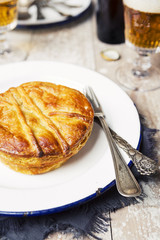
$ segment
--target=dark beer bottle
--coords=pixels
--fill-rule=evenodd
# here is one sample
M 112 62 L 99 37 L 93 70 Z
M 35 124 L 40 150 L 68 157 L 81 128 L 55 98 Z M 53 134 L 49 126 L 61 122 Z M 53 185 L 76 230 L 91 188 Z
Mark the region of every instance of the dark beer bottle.
M 124 24 L 123 5 L 122 0 L 98 0 L 97 5 L 97 34 L 99 39 L 103 42 L 111 44 L 116 44 L 123 43 L 124 41 Z

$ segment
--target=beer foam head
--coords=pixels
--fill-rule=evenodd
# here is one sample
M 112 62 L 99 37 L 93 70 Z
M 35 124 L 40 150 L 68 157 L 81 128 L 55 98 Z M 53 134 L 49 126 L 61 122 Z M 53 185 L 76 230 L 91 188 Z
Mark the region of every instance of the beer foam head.
M 156 13 L 160 13 L 160 0 L 123 0 L 124 4 L 128 6 L 130 8 L 141 11 L 141 12 Z

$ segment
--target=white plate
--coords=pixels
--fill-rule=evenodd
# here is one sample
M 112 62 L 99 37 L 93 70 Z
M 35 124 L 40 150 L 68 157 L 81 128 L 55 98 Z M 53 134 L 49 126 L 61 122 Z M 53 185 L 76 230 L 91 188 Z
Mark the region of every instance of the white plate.
M 73 157 L 60 168 L 45 174 L 32 176 L 18 173 L 10 169 L 0 162 L 0 194 L 1 198 L 0 205 L 0 214 L 22 215 L 25 214 L 31 215 L 35 215 L 53 212 L 57 212 L 83 202 L 96 196 L 97 191 L 101 188 L 101 192 L 111 187 L 114 183 L 115 176 L 111 156 L 106 138 L 101 128 L 95 122 L 92 134 L 87 143 L 78 154 Z M 3 92 L 12 86 L 17 86 L 22 83 L 30 81 L 47 81 L 65 85 L 83 91 L 84 85 L 90 85 L 95 91 L 101 103 L 109 124 L 115 131 L 129 142 L 133 147 L 137 148 L 140 140 L 140 123 L 137 111 L 133 103 L 126 93 L 117 86 L 117 85 L 107 78 L 93 71 L 80 67 L 68 64 L 55 62 L 40 62 L 23 62 L 0 66 L 0 83 L 1 87 L 0 91 Z M 131 162 L 127 156 L 123 153 L 127 163 Z
M 40 20 L 41 19 L 37 19 L 37 7 L 34 5 L 29 8 L 30 18 L 26 20 L 18 20 L 18 25 L 21 26 L 33 26 L 46 25 L 50 24 L 54 25 L 66 23 L 74 20 L 79 17 L 88 10 L 91 5 L 91 0 L 76 0 L 79 1 L 81 3 L 81 7 L 71 7 L 69 8 L 62 5 L 55 5 L 59 8 L 58 9 L 65 13 L 66 12 L 72 16 L 66 17 L 68 16 L 63 16 L 57 12 L 54 8 L 50 7 L 43 7 L 41 10 L 42 13 L 44 17 L 44 19 Z

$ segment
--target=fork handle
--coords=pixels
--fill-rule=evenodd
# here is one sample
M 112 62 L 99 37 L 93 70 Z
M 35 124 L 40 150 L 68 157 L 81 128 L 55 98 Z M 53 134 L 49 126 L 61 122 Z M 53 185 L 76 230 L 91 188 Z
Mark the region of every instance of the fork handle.
M 113 139 L 111 133 L 107 124 L 104 117 L 100 116 L 98 117 L 102 126 L 108 141 L 110 147 L 111 153 L 113 160 L 115 172 L 116 180 L 116 184 L 118 192 L 122 195 L 126 197 L 134 197 L 140 195 L 141 191 L 140 187 L 137 181 L 125 161 Z
M 120 148 L 126 152 L 129 157 L 133 162 L 138 172 L 142 175 L 149 175 L 157 173 L 159 169 L 156 161 L 151 159 L 144 155 L 140 152 L 134 148 L 125 140 L 116 133 L 111 129 L 110 130 L 110 131 L 115 142 Z

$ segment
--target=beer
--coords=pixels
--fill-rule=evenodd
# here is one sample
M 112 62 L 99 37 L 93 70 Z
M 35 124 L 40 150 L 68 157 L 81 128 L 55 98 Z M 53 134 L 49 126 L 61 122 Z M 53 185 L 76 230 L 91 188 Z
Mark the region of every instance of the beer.
M 97 30 L 98 38 L 103 42 L 113 44 L 123 43 L 124 41 L 124 22 L 123 5 L 122 0 L 98 0 L 97 5 Z
M 16 26 L 17 12 L 17 0 L 0 0 L 0 32 L 4 32 L 4 30 L 5 28 L 12 29 Z
M 160 0 L 123 0 L 124 4 L 125 29 L 125 34 L 126 42 L 137 47 L 143 48 L 154 49 L 160 46 Z

